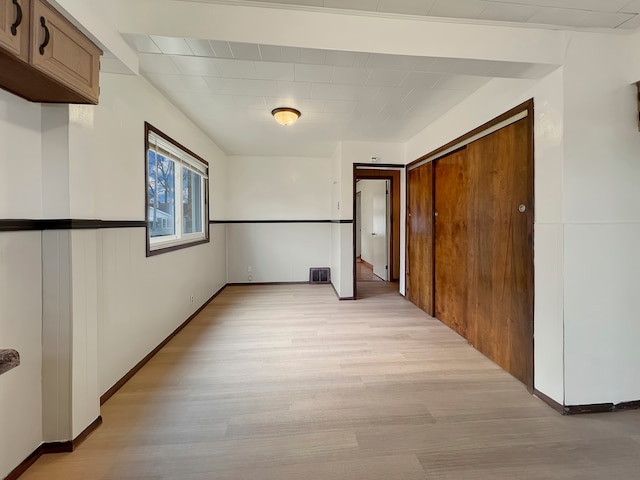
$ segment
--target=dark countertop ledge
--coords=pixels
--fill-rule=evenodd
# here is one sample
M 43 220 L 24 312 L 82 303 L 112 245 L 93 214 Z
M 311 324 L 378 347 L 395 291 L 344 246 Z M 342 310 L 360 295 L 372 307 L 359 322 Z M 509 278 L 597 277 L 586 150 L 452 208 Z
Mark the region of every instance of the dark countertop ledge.
M 5 373 L 14 368 L 20 365 L 20 358 L 19 354 L 16 350 L 10 349 L 0 349 L 0 375 Z

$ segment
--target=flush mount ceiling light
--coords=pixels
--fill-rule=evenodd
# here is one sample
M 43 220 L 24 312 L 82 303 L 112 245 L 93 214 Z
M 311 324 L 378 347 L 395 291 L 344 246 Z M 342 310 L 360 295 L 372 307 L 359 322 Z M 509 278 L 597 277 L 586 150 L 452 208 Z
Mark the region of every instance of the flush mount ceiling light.
M 275 108 L 271 113 L 276 120 L 280 125 L 288 126 L 296 122 L 301 115 L 300 111 L 293 108 L 287 107 Z

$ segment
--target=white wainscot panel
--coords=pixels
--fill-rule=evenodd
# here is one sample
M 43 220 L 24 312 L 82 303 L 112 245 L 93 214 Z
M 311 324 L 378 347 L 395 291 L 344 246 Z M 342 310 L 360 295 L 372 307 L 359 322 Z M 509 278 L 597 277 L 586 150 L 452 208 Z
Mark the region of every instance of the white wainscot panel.
M 565 323 L 566 405 L 605 403 L 616 403 L 640 400 L 640 351 L 637 344 L 640 337 L 638 279 L 640 268 L 640 223 L 626 224 L 569 224 L 565 226 Z

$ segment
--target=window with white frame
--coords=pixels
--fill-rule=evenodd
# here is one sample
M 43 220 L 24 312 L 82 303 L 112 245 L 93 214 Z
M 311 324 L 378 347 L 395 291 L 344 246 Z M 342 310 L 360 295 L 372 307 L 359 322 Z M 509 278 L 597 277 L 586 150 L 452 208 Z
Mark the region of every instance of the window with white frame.
M 152 255 L 209 241 L 208 214 L 208 163 L 148 123 L 145 123 L 145 141 L 146 189 L 147 255 Z

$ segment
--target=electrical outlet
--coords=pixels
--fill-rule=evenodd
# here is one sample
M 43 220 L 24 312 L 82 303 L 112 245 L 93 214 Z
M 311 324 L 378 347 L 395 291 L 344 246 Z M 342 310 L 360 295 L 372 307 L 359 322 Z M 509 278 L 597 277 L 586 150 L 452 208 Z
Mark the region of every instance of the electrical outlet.
M 195 299 L 194 295 L 191 295 L 190 298 L 190 304 L 194 304 Z
M 247 272 L 250 273 L 252 272 L 252 266 L 248 266 L 247 268 Z

